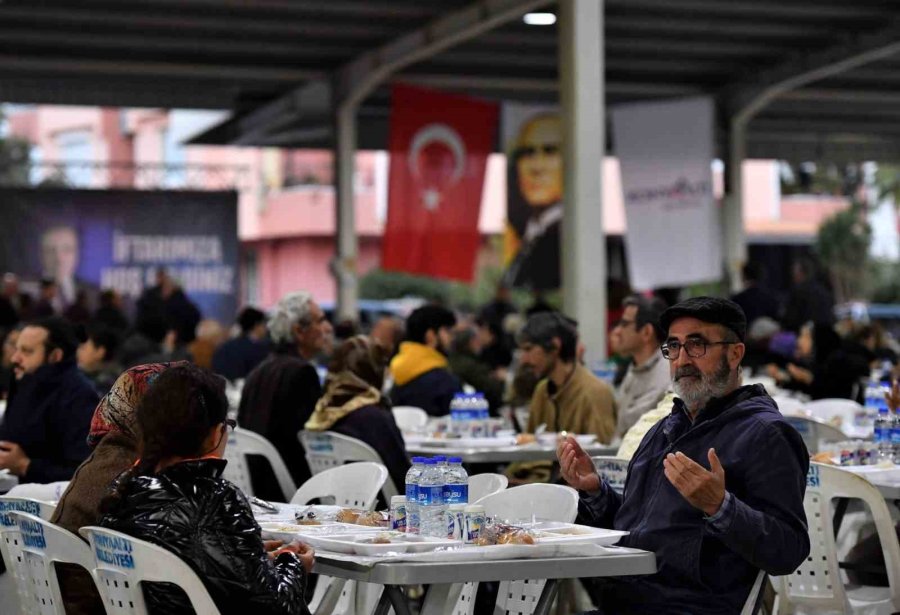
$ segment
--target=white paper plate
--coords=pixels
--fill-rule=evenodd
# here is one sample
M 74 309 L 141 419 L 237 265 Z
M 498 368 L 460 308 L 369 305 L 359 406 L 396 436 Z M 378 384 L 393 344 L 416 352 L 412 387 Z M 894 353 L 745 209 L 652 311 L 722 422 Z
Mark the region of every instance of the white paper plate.
M 351 534 L 339 536 L 312 535 L 304 536 L 305 541 L 317 549 L 338 553 L 362 555 L 383 555 L 389 553 L 417 553 L 461 545 L 460 541 L 456 541 L 417 535 L 411 535 L 398 532 L 382 532 L 391 536 L 391 543 L 383 544 L 372 543 L 377 533 Z
M 429 447 L 440 448 L 499 448 L 511 447 L 516 445 L 516 439 L 512 437 L 496 438 L 448 438 L 444 439 L 430 438 L 421 441 L 420 445 Z
M 558 544 L 589 543 L 607 546 L 616 544 L 621 538 L 630 532 L 624 531 L 591 527 L 582 525 L 558 522 L 539 522 L 531 528 L 538 534 L 537 543 L 542 544 Z
M 297 540 L 308 542 L 310 537 L 323 536 L 342 536 L 366 533 L 375 533 L 387 531 L 384 527 L 373 527 L 333 522 L 325 522 L 320 525 L 300 525 L 287 522 L 260 522 L 260 526 L 265 538 L 282 540 L 286 542 Z

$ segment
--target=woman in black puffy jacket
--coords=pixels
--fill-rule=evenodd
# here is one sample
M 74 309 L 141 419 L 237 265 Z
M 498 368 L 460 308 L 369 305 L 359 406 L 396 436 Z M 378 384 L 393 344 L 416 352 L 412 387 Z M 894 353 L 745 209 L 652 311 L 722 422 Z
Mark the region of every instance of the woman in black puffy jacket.
M 137 420 L 141 435 L 141 456 L 135 467 L 121 475 L 104 504 L 103 526 L 158 545 L 178 555 L 196 571 L 222 614 L 234 613 L 309 615 L 304 599 L 305 579 L 313 564 L 312 548 L 298 543 L 283 546 L 278 542 L 264 542 L 244 493 L 220 476 L 226 463 L 222 458 L 227 438 L 227 403 L 222 379 L 193 365 L 182 365 L 161 373 L 137 407 Z M 151 613 L 180 614 L 194 613 L 186 594 L 174 585 L 157 583 L 144 586 L 145 598 Z

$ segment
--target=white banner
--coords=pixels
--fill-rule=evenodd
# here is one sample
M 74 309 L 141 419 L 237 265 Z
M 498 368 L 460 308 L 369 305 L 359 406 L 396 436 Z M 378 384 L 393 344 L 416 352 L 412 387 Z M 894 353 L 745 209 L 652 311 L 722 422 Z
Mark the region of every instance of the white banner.
M 712 99 L 703 97 L 667 102 L 623 105 L 612 109 L 612 124 L 615 152 L 620 162 L 626 217 L 626 249 L 631 287 L 640 290 L 720 280 L 723 274 L 720 213 L 714 199 L 711 166 L 713 158 L 714 104 Z

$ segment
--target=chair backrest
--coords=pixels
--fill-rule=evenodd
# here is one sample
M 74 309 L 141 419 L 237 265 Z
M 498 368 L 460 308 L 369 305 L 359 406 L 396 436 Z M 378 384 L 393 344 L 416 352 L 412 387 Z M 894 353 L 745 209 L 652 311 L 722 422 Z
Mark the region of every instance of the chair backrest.
M 850 612 L 850 607 L 840 572 L 833 531 L 831 500 L 837 498 L 860 499 L 870 508 L 885 559 L 894 611 L 900 610 L 900 548 L 890 515 L 883 497 L 877 489 L 864 478 L 846 470 L 824 464 L 810 463 L 804 506 L 809 527 L 811 549 L 807 560 L 792 574 L 781 578 L 782 588 L 780 594 L 784 600 L 794 605 L 802 605 L 812 609 L 828 609 L 840 612 Z
M 291 504 L 306 504 L 314 499 L 332 498 L 335 505 L 373 510 L 377 501 L 377 496 L 388 476 L 387 469 L 379 463 L 371 462 L 358 462 L 327 469 L 313 476 L 298 489 L 291 499 Z
M 573 488 L 551 484 L 529 484 L 502 491 L 484 497 L 477 502 L 483 505 L 487 515 L 510 521 L 527 521 L 532 519 L 573 523 L 577 514 L 578 494 Z M 533 613 L 545 585 L 545 579 L 511 581 L 500 583 L 495 613 L 500 612 L 509 615 L 529 615 Z M 475 585 L 466 584 L 457 602 L 454 613 L 472 613 Z
M 145 582 L 171 583 L 181 588 L 189 599 L 197 615 L 218 615 L 219 611 L 199 577 L 190 566 L 174 554 L 162 548 L 119 532 L 96 526 L 89 526 L 79 529 L 80 534 L 89 541 L 93 558 L 93 574 L 108 615 L 126 614 L 148 615 L 141 584 Z
M 256 455 L 263 456 L 269 463 L 273 471 L 286 500 L 296 491 L 296 486 L 286 465 L 275 447 L 264 437 L 254 432 L 238 427 L 230 434 L 224 456 L 228 462 L 222 477 L 234 484 L 248 495 L 254 495 L 247 460 L 247 455 Z
M 21 559 L 17 564 L 22 569 L 26 582 L 26 587 L 20 592 L 21 606 L 25 612 L 46 615 L 65 615 L 66 611 L 61 594 L 54 564 L 58 562 L 79 565 L 87 571 L 93 570 L 93 561 L 89 548 L 79 537 L 32 514 L 12 511 L 7 514 L 18 527 L 21 543 Z
M 866 412 L 862 405 L 851 399 L 830 398 L 810 401 L 805 406 L 806 412 L 814 418 L 828 422 L 837 427 L 844 430 L 853 425 L 858 414 Z M 836 417 L 840 417 L 839 423 L 836 423 Z
M 424 429 L 428 422 L 428 415 L 423 409 L 412 406 L 394 406 L 392 412 L 397 426 L 403 431 L 414 431 Z
M 489 495 L 505 490 L 508 484 L 508 479 L 505 475 L 494 473 L 483 473 L 469 476 L 468 481 L 468 501 L 475 502 Z
M 369 461 L 384 465 L 378 453 L 370 446 L 360 440 L 329 431 L 317 432 L 302 430 L 297 435 L 304 449 L 311 472 L 315 475 L 325 470 L 352 462 Z M 385 501 L 389 503 L 391 497 L 399 493 L 389 475 L 382 488 Z
M 623 493 L 625 486 L 627 475 L 629 460 L 610 456 L 597 456 L 592 458 L 596 469 L 601 476 L 606 479 L 610 486 L 619 493 Z
M 786 416 L 791 415 L 804 415 L 805 403 L 798 399 L 782 395 L 776 395 L 772 397 L 781 413 Z
M 767 575 L 765 571 L 760 570 L 741 611 L 740 615 L 756 615 L 762 604 Z
M 55 506 L 48 503 L 28 498 L 8 496 L 0 496 L 0 555 L 5 563 L 7 572 L 0 576 L 0 604 L 3 613 L 9 612 L 14 613 L 19 612 L 18 587 L 25 587 L 26 580 L 24 567 L 19 565 L 22 559 L 22 545 L 17 523 L 8 513 L 16 511 L 32 514 L 46 520 L 52 516 Z
M 784 416 L 785 420 L 796 429 L 801 436 L 810 454 L 814 454 L 819 452 L 824 449 L 825 445 L 830 442 L 838 442 L 850 439 L 844 432 L 827 422 L 822 420 L 805 416 Z

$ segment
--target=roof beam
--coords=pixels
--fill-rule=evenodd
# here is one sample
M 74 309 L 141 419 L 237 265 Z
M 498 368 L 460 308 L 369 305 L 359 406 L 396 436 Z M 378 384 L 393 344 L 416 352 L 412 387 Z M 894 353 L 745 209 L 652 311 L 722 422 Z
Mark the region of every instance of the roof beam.
M 323 81 L 315 85 L 318 94 L 313 105 L 308 100 L 308 85 L 303 85 L 254 111 L 241 120 L 241 128 L 252 132 L 254 138 L 271 133 L 274 129 L 302 116 L 318 115 L 329 112 L 334 101 L 340 101 L 357 105 L 392 74 L 412 64 L 479 35 L 535 9 L 551 4 L 553 0 L 481 0 L 464 8 L 440 17 L 390 43 L 364 53 L 338 70 L 333 80 L 335 92 L 330 84 Z
M 821 21 L 832 19 L 842 19 L 859 20 L 883 18 L 886 11 L 873 8 L 861 7 L 856 3 L 829 4 L 821 2 L 802 3 L 792 2 L 778 2 L 766 0 L 755 0 L 751 2 L 723 2 L 719 0 L 605 0 L 609 9 L 647 10 L 660 9 L 670 12 L 685 13 L 694 13 L 711 16 L 783 18 L 794 18 L 813 19 Z
M 894 55 L 900 52 L 900 22 L 895 22 L 874 33 L 856 37 L 852 40 L 820 51 L 799 55 L 772 69 L 762 72 L 751 82 L 731 87 L 725 97 L 725 104 L 734 120 L 743 125 L 773 100 L 786 93 L 812 83 Z

